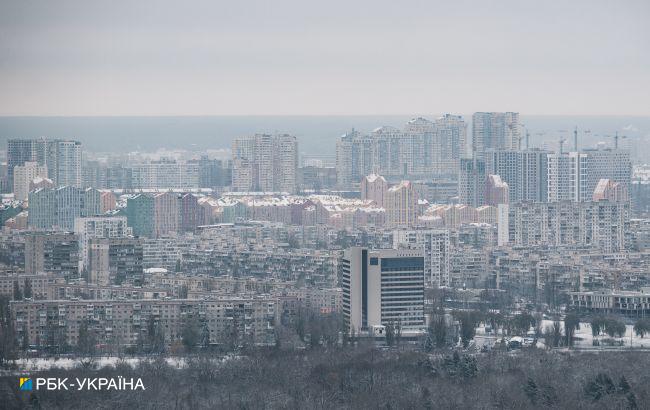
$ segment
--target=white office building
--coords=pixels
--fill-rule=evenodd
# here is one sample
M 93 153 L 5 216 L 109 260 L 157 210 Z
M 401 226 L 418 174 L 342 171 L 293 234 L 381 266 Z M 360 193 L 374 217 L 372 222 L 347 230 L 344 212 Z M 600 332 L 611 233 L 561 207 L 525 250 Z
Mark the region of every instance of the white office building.
M 424 312 L 424 259 L 422 250 L 392 249 L 372 250 L 360 247 L 352 247 L 345 251 L 342 261 L 343 303 L 343 315 L 350 333 L 369 331 L 376 326 L 398 325 L 404 332 L 420 331 L 425 327 Z

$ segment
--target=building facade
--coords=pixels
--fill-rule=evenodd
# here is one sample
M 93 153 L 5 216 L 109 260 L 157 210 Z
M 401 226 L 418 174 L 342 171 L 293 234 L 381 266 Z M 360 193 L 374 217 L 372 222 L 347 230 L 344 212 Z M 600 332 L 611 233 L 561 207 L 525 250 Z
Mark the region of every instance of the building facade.
M 253 136 L 236 138 L 232 145 L 233 161 L 233 169 L 232 180 L 233 190 L 245 192 L 251 191 L 274 192 L 282 192 L 295 193 L 297 185 L 298 153 L 298 144 L 295 136 L 284 134 L 274 136 L 266 134 L 257 134 Z
M 342 261 L 343 313 L 347 329 L 352 333 L 368 331 L 375 326 L 398 326 L 407 331 L 420 331 L 424 326 L 424 258 L 421 250 L 396 249 L 372 250 L 360 247 L 354 247 L 345 251 Z
M 73 231 L 75 218 L 84 217 L 96 216 L 101 214 L 101 195 L 100 191 L 90 188 L 83 189 L 71 186 L 62 187 L 53 189 L 45 188 L 41 188 L 29 193 L 29 201 L 28 224 L 30 228 L 41 230 L 56 230 Z
M 500 150 L 520 150 L 520 133 L 519 114 L 512 112 L 478 112 L 473 114 L 472 119 L 472 151 L 481 159 L 487 150 L 491 149 Z

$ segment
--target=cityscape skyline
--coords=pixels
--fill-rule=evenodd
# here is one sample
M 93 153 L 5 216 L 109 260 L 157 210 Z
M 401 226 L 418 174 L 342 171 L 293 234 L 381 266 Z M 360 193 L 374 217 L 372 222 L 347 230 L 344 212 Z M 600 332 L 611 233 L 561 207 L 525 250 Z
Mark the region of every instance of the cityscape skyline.
M 646 0 L 505 1 L 341 0 L 319 3 L 294 0 L 236 2 L 155 0 L 129 1 L 38 0 L 0 3 L 0 400 L 6 408 L 345 409 L 649 408 L 650 264 L 650 3 Z

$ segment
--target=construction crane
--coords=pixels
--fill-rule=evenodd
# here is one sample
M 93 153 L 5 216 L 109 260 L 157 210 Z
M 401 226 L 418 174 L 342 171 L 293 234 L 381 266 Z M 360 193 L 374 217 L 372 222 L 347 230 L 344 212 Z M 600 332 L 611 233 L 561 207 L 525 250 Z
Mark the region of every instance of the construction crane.
M 559 153 L 562 154 L 563 154 L 563 146 L 566 141 L 566 138 L 562 137 L 559 140 Z

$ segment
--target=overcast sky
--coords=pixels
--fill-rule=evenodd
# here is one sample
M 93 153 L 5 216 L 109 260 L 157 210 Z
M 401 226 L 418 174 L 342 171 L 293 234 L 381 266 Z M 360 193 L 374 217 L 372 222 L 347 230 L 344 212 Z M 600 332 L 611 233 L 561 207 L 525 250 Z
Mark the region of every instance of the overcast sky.
M 0 0 L 0 115 L 126 115 L 405 114 L 513 110 L 528 114 L 579 114 L 650 115 L 650 0 L 476 1 L 337 1 L 228 0 L 194 1 Z

